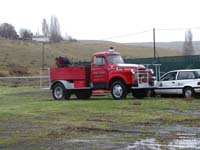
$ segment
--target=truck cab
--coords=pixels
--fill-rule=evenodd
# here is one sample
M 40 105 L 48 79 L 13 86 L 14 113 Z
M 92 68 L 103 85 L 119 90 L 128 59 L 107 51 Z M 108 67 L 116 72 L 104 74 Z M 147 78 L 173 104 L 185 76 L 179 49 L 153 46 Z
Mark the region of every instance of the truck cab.
M 108 84 L 110 77 L 110 72 L 115 68 L 117 64 L 123 64 L 124 62 L 122 58 L 119 54 L 120 53 L 114 52 L 102 52 L 100 53 L 96 53 L 92 56 L 91 65 L 91 81 L 94 89 L 97 89 L 102 88 L 107 89 L 109 85 Z
M 78 98 L 83 99 L 88 99 L 91 95 L 93 90 L 110 90 L 113 98 L 116 99 L 125 99 L 128 93 L 132 93 L 133 96 L 137 98 L 144 98 L 147 92 L 152 86 L 152 71 L 148 69 L 143 65 L 133 64 L 126 64 L 120 54 L 112 49 L 108 50 L 110 51 L 104 52 L 99 52 L 92 55 L 90 67 L 73 65 L 68 66 L 60 68 L 50 68 L 50 76 L 52 83 L 51 90 L 52 88 L 53 97 L 56 99 L 63 98 L 63 96 L 56 98 L 56 90 L 57 85 L 62 85 L 63 87 L 58 89 L 60 90 L 66 95 L 66 93 L 75 94 Z M 69 98 L 69 96 L 66 97 Z M 61 66 L 63 65 L 58 65 Z
M 139 98 L 143 98 L 146 94 L 148 88 L 150 88 L 150 79 L 152 76 L 152 72 L 146 69 L 145 66 L 141 65 L 133 64 L 126 64 L 120 54 L 114 51 L 114 50 L 110 50 L 112 51 L 96 53 L 92 56 L 91 65 L 91 81 L 93 89 L 107 89 L 111 90 L 111 93 L 114 99 L 121 99 L 126 98 L 127 94 L 131 92 L 135 97 Z

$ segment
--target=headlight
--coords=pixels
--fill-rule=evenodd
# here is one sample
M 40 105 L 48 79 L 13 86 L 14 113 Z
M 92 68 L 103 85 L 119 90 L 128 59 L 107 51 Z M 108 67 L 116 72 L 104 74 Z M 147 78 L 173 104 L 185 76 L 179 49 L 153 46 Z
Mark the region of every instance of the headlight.
M 131 73 L 134 74 L 136 73 L 134 69 L 131 69 Z
M 154 73 L 153 69 L 150 69 L 150 73 L 153 74 L 154 74 Z

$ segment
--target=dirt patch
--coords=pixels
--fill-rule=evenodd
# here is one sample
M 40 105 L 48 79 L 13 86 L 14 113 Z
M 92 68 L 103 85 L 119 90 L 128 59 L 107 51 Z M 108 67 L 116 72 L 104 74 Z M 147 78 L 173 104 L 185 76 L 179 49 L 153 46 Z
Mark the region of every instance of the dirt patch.
M 179 110 L 167 110 L 167 112 L 170 112 L 183 115 L 189 115 L 196 116 L 200 116 L 200 111 L 194 110 L 184 110 L 186 111 L 182 110 L 183 111 Z
M 63 128 L 60 128 L 62 129 L 58 131 L 58 130 L 51 131 L 48 135 L 51 137 L 59 137 L 69 135 L 73 133 L 91 133 L 95 134 L 110 133 L 130 133 L 141 134 L 143 133 L 148 134 L 152 134 L 152 132 L 145 132 L 137 130 L 131 129 L 133 130 L 129 129 L 130 130 L 122 129 L 109 129 L 95 128 L 79 127 L 67 127 Z
M 111 118 L 107 118 L 103 117 L 104 118 L 98 117 L 94 117 L 86 119 L 87 121 L 98 122 L 104 122 L 113 123 L 112 119 Z

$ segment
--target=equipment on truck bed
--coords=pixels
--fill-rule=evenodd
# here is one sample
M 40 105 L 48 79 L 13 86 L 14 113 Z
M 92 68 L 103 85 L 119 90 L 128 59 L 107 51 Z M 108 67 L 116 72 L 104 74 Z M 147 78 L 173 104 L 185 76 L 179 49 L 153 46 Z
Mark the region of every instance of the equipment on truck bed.
M 57 57 L 55 58 L 57 67 L 66 67 L 72 64 L 70 60 L 65 56 L 66 57 L 59 56 L 61 57 Z

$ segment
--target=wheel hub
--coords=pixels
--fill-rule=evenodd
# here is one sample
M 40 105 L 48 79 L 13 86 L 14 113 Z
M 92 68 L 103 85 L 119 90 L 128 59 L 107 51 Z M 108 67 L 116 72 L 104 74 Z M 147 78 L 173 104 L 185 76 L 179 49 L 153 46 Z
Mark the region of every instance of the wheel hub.
M 63 89 L 60 87 L 56 87 L 54 93 L 54 94 L 57 99 L 61 99 L 63 96 Z
M 121 86 L 119 85 L 115 85 L 113 89 L 113 92 L 114 96 L 118 98 L 122 96 L 123 92 L 123 90 Z
M 186 98 L 190 98 L 192 95 L 192 94 L 191 90 L 186 90 L 185 92 L 185 96 Z

